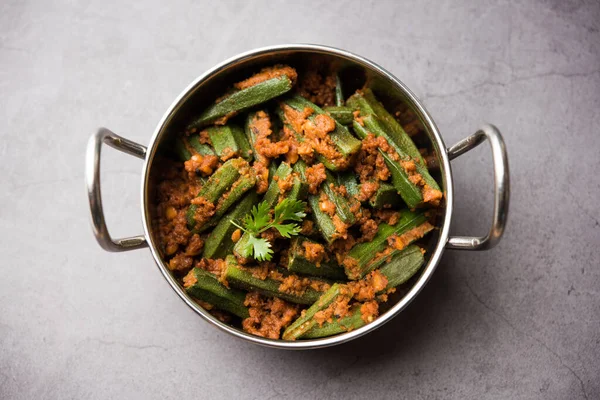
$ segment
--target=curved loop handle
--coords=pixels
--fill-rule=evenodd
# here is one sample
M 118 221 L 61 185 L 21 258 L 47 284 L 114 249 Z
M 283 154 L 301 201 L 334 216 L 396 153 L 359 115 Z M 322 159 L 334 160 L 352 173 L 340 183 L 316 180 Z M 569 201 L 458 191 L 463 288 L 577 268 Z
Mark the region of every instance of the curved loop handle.
M 146 155 L 146 147 L 121 137 L 105 128 L 100 128 L 95 135 L 90 138 L 88 142 L 86 157 L 86 181 L 90 207 L 92 225 L 95 237 L 102 248 L 108 251 L 117 252 L 132 250 L 147 247 L 148 245 L 144 235 L 118 239 L 112 239 L 107 228 L 104 216 L 102 204 L 100 184 L 100 158 L 102 146 L 104 143 L 122 152 L 144 159 Z
M 500 240 L 503 234 L 507 220 L 509 207 L 510 187 L 508 157 L 504 141 L 498 129 L 494 126 L 490 124 L 486 124 L 474 134 L 462 140 L 447 150 L 448 155 L 451 160 L 463 154 L 476 147 L 487 139 L 491 146 L 494 172 L 494 203 L 492 225 L 488 234 L 483 237 L 470 237 L 458 236 L 450 237 L 446 245 L 447 249 L 476 250 L 485 250 L 490 249 L 496 245 Z

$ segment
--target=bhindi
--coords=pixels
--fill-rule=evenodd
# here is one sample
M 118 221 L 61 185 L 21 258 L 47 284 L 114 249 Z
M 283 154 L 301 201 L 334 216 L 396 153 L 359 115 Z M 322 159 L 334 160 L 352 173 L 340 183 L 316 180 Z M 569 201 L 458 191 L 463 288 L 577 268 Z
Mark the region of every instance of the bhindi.
M 429 173 L 425 164 L 417 159 L 406 153 L 403 147 L 394 142 L 393 137 L 383 127 L 380 120 L 372 114 L 361 117 L 366 127 L 369 131 L 377 136 L 383 136 L 386 140 L 394 149 L 399 156 L 401 160 L 414 160 L 416 173 L 422 177 L 424 181 L 431 189 L 439 191 L 440 189 L 437 183 Z M 407 136 L 409 141 L 411 139 Z
M 183 280 L 185 289 L 188 294 L 195 298 L 211 304 L 218 309 L 229 312 L 241 318 L 249 318 L 249 313 L 248 308 L 243 304 L 246 296 L 245 292 L 234 289 L 228 288 L 219 282 L 215 275 L 199 268 L 193 268 Z
M 332 279 L 335 280 L 346 280 L 346 276 L 343 267 L 339 266 L 335 261 L 329 260 L 322 260 L 318 266 L 314 261 L 309 261 L 306 257 L 306 250 L 304 247 L 304 242 L 313 243 L 317 243 L 303 236 L 296 236 L 291 242 L 287 258 L 285 261 L 285 266 L 288 271 L 295 273 Z
M 348 194 L 352 198 L 356 198 L 359 194 L 359 185 L 355 173 L 352 171 L 344 171 L 337 174 L 337 181 L 339 186 L 344 186 Z
M 252 160 L 253 154 L 249 143 L 242 129 L 238 125 L 232 124 L 210 127 L 206 129 L 216 153 L 219 157 L 230 157 L 234 154 L 247 160 Z
M 248 166 L 248 162 L 240 158 L 236 158 L 227 161 L 211 175 L 207 182 L 201 188 L 197 196 L 204 198 L 207 202 L 215 204 L 237 183 L 238 189 L 232 196 L 227 196 L 226 200 L 221 202 L 216 212 L 218 215 L 222 215 L 240 196 L 244 192 L 254 185 L 256 177 L 252 178 L 252 173 Z M 195 216 L 198 207 L 194 204 L 191 204 L 186 214 L 188 229 L 192 231 L 199 232 L 203 227 L 204 223 L 201 224 L 196 221 Z M 248 171 L 245 178 L 238 182 L 244 170 Z M 252 184 L 248 185 L 249 181 Z
M 347 286 L 334 283 L 327 291 L 323 293 L 319 299 L 288 327 L 287 327 L 282 336 L 283 340 L 294 340 L 299 338 L 312 329 L 317 323 L 314 317 L 317 312 L 327 309 L 347 288 Z
M 223 195 L 223 197 L 218 201 L 215 213 L 211 218 L 200 227 L 193 230 L 195 232 L 203 232 L 217 224 L 226 211 L 242 198 L 244 194 L 255 186 L 256 178 L 254 171 L 250 169 L 247 174 L 242 176 L 234 183 L 229 191 Z
M 249 213 L 251 209 L 258 201 L 258 196 L 253 189 L 230 211 L 224 215 L 208 236 L 205 241 L 202 257 L 208 259 L 225 258 L 226 254 L 231 254 L 234 244 L 231 238 L 233 232 L 237 229 L 231 222 L 232 220 L 239 223 L 242 217 Z
M 331 106 L 327 107 L 324 107 L 323 110 L 338 122 L 343 125 L 347 125 L 351 124 L 354 118 L 353 112 L 354 110 L 352 108 L 343 106 Z
M 378 188 L 374 196 L 370 199 L 369 203 L 372 208 L 379 209 L 389 208 L 394 207 L 398 208 L 402 204 L 402 200 L 398 193 L 396 189 L 393 185 L 386 183 L 380 183 Z
M 186 137 L 178 137 L 175 141 L 175 151 L 180 160 L 184 162 L 189 160 L 192 156 L 196 154 L 205 155 L 215 155 L 215 153 L 211 147 L 205 144 L 200 143 L 199 139 L 199 135 L 191 135 Z
M 422 250 L 417 245 L 410 245 L 404 249 L 397 251 L 387 263 L 387 258 L 382 258 L 380 265 L 381 264 L 385 264 L 378 270 L 387 278 L 388 282 L 386 289 L 390 289 L 398 286 L 408 281 L 411 277 L 415 275 L 424 263 L 424 258 Z
M 278 77 L 261 82 L 253 86 L 233 92 L 209 107 L 197 118 L 188 125 L 187 129 L 197 128 L 201 128 L 215 122 L 222 118 L 226 118 L 235 115 L 239 112 L 277 97 L 291 90 L 293 84 L 291 79 L 286 74 Z
M 341 318 L 335 318 L 330 322 L 326 322 L 321 326 L 316 324 L 307 332 L 300 337 L 302 339 L 313 339 L 331 336 L 342 333 L 358 329 L 366 324 L 361 313 L 361 304 L 357 304 L 349 310 L 347 315 Z
M 335 191 L 334 188 L 336 185 L 336 180 L 330 172 L 326 171 L 326 178 L 321 187 L 324 193 L 335 206 L 336 208 L 336 213 L 342 222 L 352 225 L 356 220 L 356 216 L 352 213 L 350 203 L 343 195 Z
M 226 256 L 226 266 L 224 272 L 224 278 L 230 286 L 249 291 L 257 291 L 262 294 L 269 297 L 277 297 L 293 303 L 310 305 L 317 301 L 323 292 L 315 289 L 309 285 L 302 293 L 295 293 L 291 291 L 283 291 L 279 289 L 283 282 L 267 277 L 263 280 L 254 276 L 250 271 L 238 264 L 234 256 Z M 324 285 L 324 281 L 319 281 L 315 279 L 310 280 L 317 284 Z M 295 279 L 303 279 L 295 275 L 288 275 Z
M 409 208 L 414 208 L 420 206 L 423 202 L 423 196 L 421 191 L 417 185 L 409 180 L 409 176 L 406 170 L 388 154 L 381 149 L 377 149 L 382 156 L 391 174 L 393 184 L 404 201 Z M 358 121 L 354 121 L 353 124 L 354 132 L 362 139 L 367 138 L 368 132 L 365 127 L 361 125 Z
M 361 142 L 354 137 L 350 133 L 347 128 L 342 125 L 338 122 L 334 120 L 336 126 L 334 131 L 330 132 L 329 135 L 336 148 L 343 156 L 348 157 L 358 152 L 361 147 Z M 302 111 L 307 108 L 313 109 L 314 113 L 307 118 L 312 121 L 318 115 L 327 113 L 316 105 L 303 97 L 297 95 L 292 97 L 284 99 L 283 103 L 297 111 Z
M 406 246 L 421 237 L 433 229 L 433 226 L 429 223 L 426 215 L 422 212 L 414 212 L 407 210 L 402 210 L 400 220 L 394 225 L 390 225 L 383 223 L 379 225 L 377 232 L 374 237 L 370 242 L 365 242 L 354 246 L 349 252 L 347 257 L 354 260 L 356 264 L 345 264 L 345 270 L 349 279 L 356 280 L 363 277 L 378 266 L 378 261 L 377 254 L 382 252 L 388 245 L 388 239 L 394 235 L 401 236 L 414 229 L 418 228 L 420 230 L 406 239 Z M 380 255 L 380 257 L 387 257 L 387 255 Z

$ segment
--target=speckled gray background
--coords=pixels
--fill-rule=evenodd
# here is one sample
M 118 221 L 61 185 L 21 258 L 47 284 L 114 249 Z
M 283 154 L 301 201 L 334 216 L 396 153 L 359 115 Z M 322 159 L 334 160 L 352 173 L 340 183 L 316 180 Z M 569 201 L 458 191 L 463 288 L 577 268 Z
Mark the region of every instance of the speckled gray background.
M 214 2 L 155 1 L 151 3 L 23 1 L 2 1 L 0 5 L 0 214 L 2 269 L 0 284 L 0 399 L 321 398 L 600 399 L 600 177 L 600 4 L 596 1 L 507 1 L 357 2 Z M 320 351 L 288 352 L 262 348 L 233 339 L 203 322 L 176 297 L 156 268 L 148 250 L 112 255 L 101 250 L 92 237 L 83 182 L 85 141 L 101 124 L 145 145 L 164 110 L 189 82 L 214 64 L 250 48 L 286 42 L 311 42 L 331 45 L 358 53 L 390 69 L 424 100 L 449 145 L 473 132 L 483 121 L 497 124 L 504 133 L 510 156 L 512 180 L 511 214 L 506 234 L 499 247 L 483 253 L 447 252 L 430 283 L 405 312 L 379 331 L 349 344 Z M 457 200 L 452 232 L 459 234 L 484 234 L 491 212 L 491 158 L 486 145 L 453 162 Z M 110 150 L 104 152 L 103 187 L 109 227 L 115 236 L 141 233 L 138 190 L 141 162 Z

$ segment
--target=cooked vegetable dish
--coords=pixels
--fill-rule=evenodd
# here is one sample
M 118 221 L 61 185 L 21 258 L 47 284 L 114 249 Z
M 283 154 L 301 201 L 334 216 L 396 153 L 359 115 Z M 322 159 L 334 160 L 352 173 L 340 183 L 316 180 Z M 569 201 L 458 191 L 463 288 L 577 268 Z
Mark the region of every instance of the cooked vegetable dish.
M 321 338 L 360 328 L 376 319 L 393 292 L 406 288 L 425 262 L 426 236 L 434 229 L 436 213 L 443 205 L 444 195 L 428 169 L 429 149 L 421 137 L 422 125 L 410 110 L 385 108 L 367 84 L 345 99 L 344 81 L 333 67 L 299 70 L 287 65 L 275 65 L 263 69 L 225 91 L 212 104 L 189 119 L 158 162 L 154 176 L 155 204 L 153 223 L 156 239 L 166 264 L 190 296 L 214 316 L 249 333 L 272 339 L 295 340 Z

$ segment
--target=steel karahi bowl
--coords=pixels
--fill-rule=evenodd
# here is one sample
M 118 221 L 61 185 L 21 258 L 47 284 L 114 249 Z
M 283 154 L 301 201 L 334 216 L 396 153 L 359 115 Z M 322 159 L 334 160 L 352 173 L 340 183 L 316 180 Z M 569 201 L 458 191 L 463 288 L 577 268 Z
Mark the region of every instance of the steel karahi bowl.
M 426 284 L 438 265 L 445 249 L 486 250 L 496 245 L 502 236 L 507 218 L 509 199 L 509 172 L 507 154 L 501 134 L 494 125 L 484 125 L 472 135 L 447 148 L 434 121 L 422 103 L 401 81 L 384 69 L 369 60 L 346 51 L 319 45 L 296 44 L 265 47 L 240 54 L 223 62 L 200 76 L 185 89 L 167 110 L 157 126 L 147 148 L 119 136 L 102 127 L 90 139 L 87 150 L 86 176 L 93 231 L 100 245 L 107 251 L 119 252 L 149 247 L 160 271 L 175 293 L 205 321 L 238 338 L 269 347 L 285 349 L 313 349 L 344 343 L 366 334 L 380 327 L 400 313 L 419 293 Z M 215 99 L 233 82 L 240 80 L 264 66 L 287 62 L 293 65 L 311 63 L 334 63 L 344 69 L 345 79 L 357 85 L 367 83 L 386 104 L 402 102 L 414 112 L 420 120 L 436 158 L 438 169 L 435 175 L 444 193 L 445 206 L 439 218 L 437 227 L 429 242 L 426 255 L 426 264 L 412 280 L 410 289 L 397 292 L 390 300 L 390 304 L 376 320 L 358 329 L 322 339 L 290 341 L 267 339 L 252 335 L 220 321 L 196 303 L 185 291 L 171 273 L 161 256 L 152 228 L 153 197 L 151 192 L 153 167 L 153 161 L 171 135 L 179 131 L 192 114 L 196 113 Z M 493 217 L 489 233 L 483 237 L 449 237 L 449 231 L 453 213 L 453 178 L 450 161 L 480 144 L 487 139 L 491 145 L 494 175 L 494 200 Z M 141 187 L 141 207 L 144 235 L 114 240 L 109 234 L 103 214 L 100 185 L 100 154 L 103 143 L 143 160 Z

